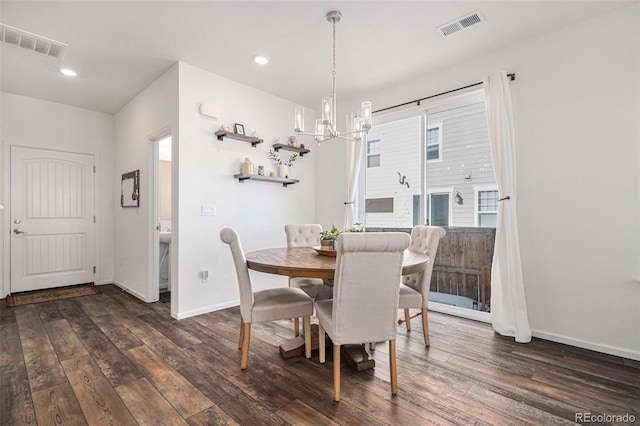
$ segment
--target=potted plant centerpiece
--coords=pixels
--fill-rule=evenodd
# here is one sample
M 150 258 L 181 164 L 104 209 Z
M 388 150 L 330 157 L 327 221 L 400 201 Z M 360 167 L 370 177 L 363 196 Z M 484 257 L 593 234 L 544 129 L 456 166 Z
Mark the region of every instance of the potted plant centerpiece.
M 342 231 L 333 224 L 331 230 L 325 230 L 321 232 L 321 248 L 327 250 L 335 250 L 335 240 Z
M 297 158 L 298 154 L 291 154 L 288 159 L 289 160 L 284 161 L 279 157 L 278 153 L 271 149 L 269 151 L 269 157 L 277 167 L 278 169 L 277 177 L 288 177 L 290 170 L 294 163 Z
M 326 230 L 321 232 L 321 248 L 325 250 L 335 250 L 335 240 L 337 239 L 338 235 L 344 232 L 364 232 L 364 229 L 360 223 L 355 223 L 353 227 L 343 230 L 339 229 L 334 224 L 330 230 Z

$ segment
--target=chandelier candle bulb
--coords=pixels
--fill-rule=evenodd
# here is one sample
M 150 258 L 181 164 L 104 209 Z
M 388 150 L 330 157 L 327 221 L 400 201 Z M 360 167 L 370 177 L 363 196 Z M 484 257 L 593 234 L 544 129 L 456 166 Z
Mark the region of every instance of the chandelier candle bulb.
M 297 133 L 305 132 L 304 131 L 304 108 L 302 107 L 296 107 L 295 112 L 295 122 L 294 124 L 295 128 L 294 128 Z
M 330 97 L 323 97 L 322 100 L 322 119 L 324 125 L 332 124 L 332 98 Z
M 318 141 L 322 140 L 324 127 L 323 126 L 322 119 L 316 119 L 315 122 L 315 137 Z
M 363 122 L 361 118 L 356 116 L 357 117 L 354 117 L 353 129 L 355 132 L 359 132 L 361 131 L 363 126 Z
M 371 108 L 372 108 L 371 102 L 367 101 L 363 102 L 362 103 L 362 128 L 367 130 L 371 128 L 372 122 L 372 112 Z

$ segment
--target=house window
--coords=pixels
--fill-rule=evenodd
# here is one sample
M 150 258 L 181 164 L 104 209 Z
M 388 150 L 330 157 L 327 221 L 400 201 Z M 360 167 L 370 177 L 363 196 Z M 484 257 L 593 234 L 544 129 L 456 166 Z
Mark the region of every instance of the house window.
M 367 141 L 367 168 L 380 167 L 380 139 L 374 139 L 376 140 Z
M 380 198 L 376 199 L 366 199 L 365 204 L 365 213 L 393 213 L 394 207 L 393 198 Z
M 479 190 L 477 193 L 477 223 L 479 227 L 490 227 L 495 228 L 497 223 L 498 199 L 498 190 Z
M 441 125 L 437 126 L 432 126 L 428 127 L 426 134 L 426 157 L 428 162 L 433 161 L 441 161 L 441 147 L 442 143 L 441 130 Z

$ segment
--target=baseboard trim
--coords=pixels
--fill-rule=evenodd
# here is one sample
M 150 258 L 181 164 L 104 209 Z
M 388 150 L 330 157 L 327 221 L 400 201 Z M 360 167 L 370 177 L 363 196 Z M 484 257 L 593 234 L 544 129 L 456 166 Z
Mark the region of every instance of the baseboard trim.
M 146 303 L 150 303 L 150 301 L 147 301 L 145 295 L 136 291 L 131 289 L 122 283 L 119 282 L 115 280 L 113 280 L 112 284 L 116 285 L 118 287 L 122 290 L 127 292 L 138 298 Z
M 611 355 L 617 356 L 633 360 L 640 361 L 640 351 L 636 351 L 626 348 L 622 348 L 610 345 L 595 343 L 558 334 L 532 329 L 532 336 L 538 338 L 554 342 Z M 429 301 L 429 310 L 442 313 L 461 317 L 482 322 L 491 323 L 490 314 L 486 312 L 482 312 Z
M 176 314 L 172 313 L 171 316 L 176 319 L 179 320 L 203 314 L 220 310 L 239 305 L 239 300 L 236 300 L 214 305 L 212 305 L 185 312 L 180 312 Z
M 537 338 L 543 339 L 576 347 L 591 350 L 598 352 L 621 357 L 630 359 L 640 361 L 640 351 L 635 351 L 631 349 L 596 343 L 591 342 L 553 333 L 546 332 L 539 330 L 532 330 L 532 335 Z

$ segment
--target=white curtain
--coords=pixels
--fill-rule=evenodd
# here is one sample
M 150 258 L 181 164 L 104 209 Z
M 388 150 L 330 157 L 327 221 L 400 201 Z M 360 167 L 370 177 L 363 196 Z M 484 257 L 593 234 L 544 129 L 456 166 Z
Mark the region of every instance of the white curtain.
M 491 300 L 491 319 L 494 330 L 500 334 L 515 337 L 516 342 L 525 343 L 531 341 L 531 332 L 528 317 L 520 253 L 516 205 L 517 201 L 516 188 L 516 146 L 509 78 L 505 71 L 485 76 L 483 80 L 488 117 L 489 131 L 491 148 L 497 183 L 502 201 L 499 202 L 494 257 L 492 269 Z
M 347 183 L 346 192 L 347 198 L 345 201 L 344 229 L 347 229 L 353 226 L 355 222 L 356 201 L 356 191 L 360 169 L 361 146 L 362 142 L 360 141 L 355 142 L 347 141 L 346 144 L 346 173 Z

